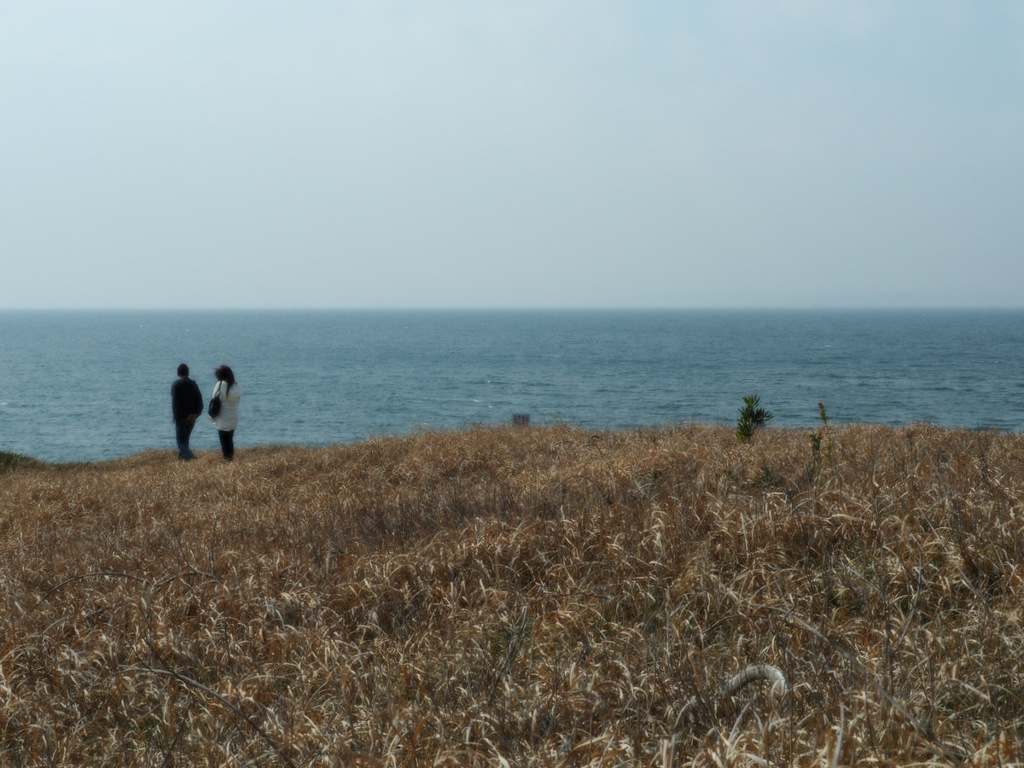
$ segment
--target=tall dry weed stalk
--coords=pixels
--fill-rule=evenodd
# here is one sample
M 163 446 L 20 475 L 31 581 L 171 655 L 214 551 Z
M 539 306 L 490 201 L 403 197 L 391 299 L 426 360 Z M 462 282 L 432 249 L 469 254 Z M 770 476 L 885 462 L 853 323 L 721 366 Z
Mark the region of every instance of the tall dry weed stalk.
M 1003 765 L 1021 761 L 1024 701 L 1021 528 L 1024 494 L 1021 436 L 907 427 L 829 427 L 829 461 L 809 447 L 806 432 L 764 429 L 757 440 L 738 444 L 731 428 L 707 426 L 597 434 L 568 427 L 433 432 L 323 449 L 267 448 L 242 451 L 230 466 L 207 456 L 186 465 L 158 452 L 107 463 L 64 467 L 13 463 L 0 474 L 0 763 L 8 765 L 574 766 L 853 765 L 862 762 Z M 754 683 L 725 696 L 726 682 L 751 664 L 769 665 L 783 675 L 789 689 Z

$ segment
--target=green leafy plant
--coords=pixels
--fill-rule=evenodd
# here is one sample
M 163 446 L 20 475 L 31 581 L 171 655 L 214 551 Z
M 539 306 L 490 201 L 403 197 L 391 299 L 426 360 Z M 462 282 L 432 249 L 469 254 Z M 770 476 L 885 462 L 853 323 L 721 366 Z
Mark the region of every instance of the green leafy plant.
M 771 412 L 760 406 L 760 399 L 757 394 L 744 397 L 744 406 L 739 409 L 740 416 L 738 420 L 736 435 L 739 442 L 746 442 L 750 440 L 756 430 L 765 426 L 774 416 Z
M 812 452 L 817 460 L 823 458 L 831 464 L 832 456 L 832 437 L 829 428 L 828 417 L 825 406 L 822 402 L 818 402 L 819 417 L 823 426 L 809 435 L 812 447 Z

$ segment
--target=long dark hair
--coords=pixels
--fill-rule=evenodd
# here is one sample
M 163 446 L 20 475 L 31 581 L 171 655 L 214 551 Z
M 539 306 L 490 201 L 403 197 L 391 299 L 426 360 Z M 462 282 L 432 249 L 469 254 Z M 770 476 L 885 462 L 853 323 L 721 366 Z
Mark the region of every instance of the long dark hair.
M 226 382 L 228 386 L 225 392 L 229 390 L 236 383 L 232 369 L 226 365 L 222 365 L 215 370 L 215 376 L 217 380 Z

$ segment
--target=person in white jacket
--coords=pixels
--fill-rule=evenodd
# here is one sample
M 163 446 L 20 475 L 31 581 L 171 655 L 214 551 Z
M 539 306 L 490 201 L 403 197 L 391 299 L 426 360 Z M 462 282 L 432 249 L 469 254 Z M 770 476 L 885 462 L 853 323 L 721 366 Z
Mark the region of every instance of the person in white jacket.
M 241 389 L 235 379 L 232 369 L 225 365 L 216 368 L 215 375 L 217 382 L 211 398 L 220 396 L 221 406 L 219 413 L 215 417 L 211 417 L 217 429 L 223 456 L 226 461 L 233 461 L 234 453 L 233 437 L 238 424 L 238 407 L 241 396 Z

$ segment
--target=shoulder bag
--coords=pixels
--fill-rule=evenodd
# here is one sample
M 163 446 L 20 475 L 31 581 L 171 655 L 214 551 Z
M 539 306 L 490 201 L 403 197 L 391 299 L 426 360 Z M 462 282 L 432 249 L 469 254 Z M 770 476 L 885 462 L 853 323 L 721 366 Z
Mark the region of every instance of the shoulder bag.
M 216 392 L 209 404 L 208 411 L 209 418 L 216 418 L 220 412 L 222 403 L 221 398 L 221 389 L 224 382 L 219 382 Z

